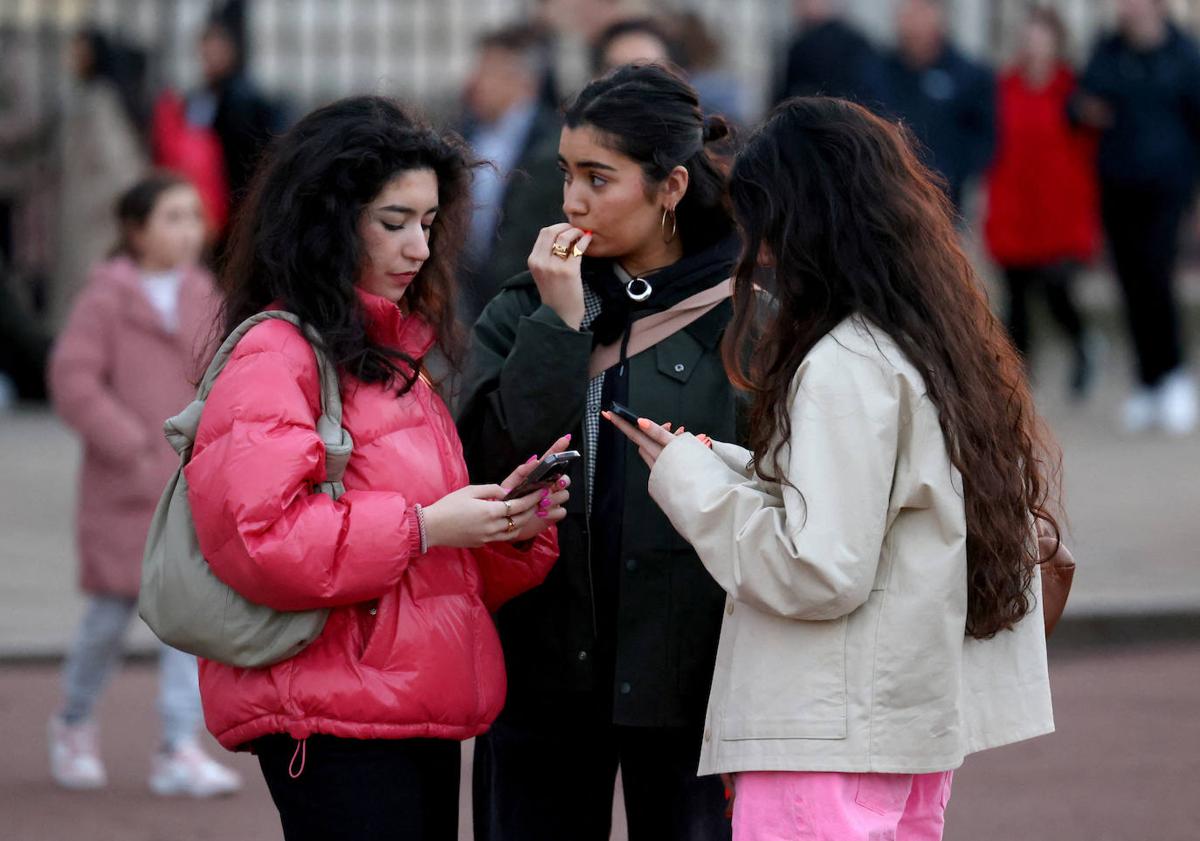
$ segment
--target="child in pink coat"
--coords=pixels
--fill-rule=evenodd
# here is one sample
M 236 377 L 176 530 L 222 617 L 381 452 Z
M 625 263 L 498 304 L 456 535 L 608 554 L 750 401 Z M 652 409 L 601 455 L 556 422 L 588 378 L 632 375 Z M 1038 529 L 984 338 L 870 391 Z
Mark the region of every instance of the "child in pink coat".
M 179 459 L 162 435 L 162 423 L 192 400 L 198 361 L 215 321 L 217 302 L 211 275 L 197 264 L 205 234 L 200 202 L 193 185 L 173 175 L 155 172 L 123 194 L 116 209 L 122 237 L 110 258 L 94 268 L 54 348 L 49 367 L 49 386 L 56 411 L 83 438 L 84 451 L 79 488 L 77 535 L 81 565 L 80 584 L 89 597 L 88 609 L 63 668 L 64 700 L 49 724 L 51 774 L 60 785 L 74 789 L 99 788 L 107 783 L 91 712 L 120 658 L 123 638 L 136 609 L 144 541 L 156 503 Z M 164 646 L 161 653 L 159 706 L 164 736 L 153 761 L 149 785 L 155 793 L 207 796 L 232 792 L 241 786 L 238 776 L 206 755 L 195 740 L 201 721 L 196 660 L 190 655 Z

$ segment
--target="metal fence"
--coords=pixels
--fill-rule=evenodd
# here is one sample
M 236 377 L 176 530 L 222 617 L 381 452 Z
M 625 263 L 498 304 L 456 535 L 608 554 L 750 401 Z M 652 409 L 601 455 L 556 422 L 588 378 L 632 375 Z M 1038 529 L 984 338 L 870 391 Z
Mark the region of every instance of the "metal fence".
M 249 41 L 252 73 L 267 91 L 286 97 L 300 109 L 349 92 L 380 91 L 419 101 L 435 114 L 452 104 L 470 67 L 474 43 L 480 31 L 529 14 L 538 0 L 250 0 Z M 196 39 L 212 6 L 212 0 L 0 0 L 0 28 L 33 43 L 38 101 L 52 108 L 59 86 L 62 43 L 82 23 L 94 23 L 143 47 L 149 55 L 151 88 L 172 85 L 185 89 L 197 83 Z M 700 12 L 724 46 L 724 64 L 739 78 L 752 114 L 764 106 L 776 54 L 790 30 L 790 0 L 640 0 L 649 9 L 691 9 Z M 970 52 L 997 60 L 1007 54 L 1007 41 L 1029 0 L 952 0 L 952 21 L 956 39 Z M 1110 11 L 1108 0 L 1045 0 L 1062 11 L 1072 31 L 1075 51 L 1080 58 Z M 895 0 L 845 0 L 849 12 L 875 39 L 889 39 Z M 1200 0 L 1171 0 L 1182 20 L 1200 23 Z

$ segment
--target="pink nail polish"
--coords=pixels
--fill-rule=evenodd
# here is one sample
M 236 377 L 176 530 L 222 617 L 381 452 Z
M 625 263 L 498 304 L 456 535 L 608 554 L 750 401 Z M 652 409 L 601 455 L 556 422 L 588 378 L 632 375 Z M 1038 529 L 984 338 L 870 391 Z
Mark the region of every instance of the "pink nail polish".
M 564 437 L 566 437 L 566 443 L 570 443 L 572 436 L 571 434 L 568 434 Z
M 524 463 L 527 464 L 535 462 L 539 459 L 538 458 L 537 455 L 533 455 Z

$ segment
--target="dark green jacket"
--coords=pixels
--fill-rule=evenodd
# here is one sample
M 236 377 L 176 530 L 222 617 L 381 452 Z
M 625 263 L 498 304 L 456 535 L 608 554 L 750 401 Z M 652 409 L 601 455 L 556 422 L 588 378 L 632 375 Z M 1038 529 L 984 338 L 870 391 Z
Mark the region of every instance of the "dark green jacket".
M 559 526 L 561 557 L 543 585 L 505 605 L 497 617 L 508 669 L 509 689 L 507 715 L 533 717 L 578 693 L 611 693 L 615 723 L 637 726 L 692 726 L 703 720 L 725 599 L 692 550 L 647 493 L 648 470 L 632 445 L 627 445 L 619 578 L 615 674 L 609 676 L 594 655 L 597 627 L 595 585 L 606 559 L 590 558 L 583 465 L 575 467 L 567 518 Z M 582 427 L 593 335 L 568 328 L 540 299 L 532 277 L 527 272 L 509 281 L 475 324 L 458 423 L 473 482 L 499 482 L 511 469 L 568 432 L 574 434 L 573 446 L 586 454 Z M 736 400 L 720 359 L 719 345 L 732 311 L 728 300 L 692 324 L 630 360 L 628 405 L 644 417 L 677 423 L 720 440 L 736 440 Z

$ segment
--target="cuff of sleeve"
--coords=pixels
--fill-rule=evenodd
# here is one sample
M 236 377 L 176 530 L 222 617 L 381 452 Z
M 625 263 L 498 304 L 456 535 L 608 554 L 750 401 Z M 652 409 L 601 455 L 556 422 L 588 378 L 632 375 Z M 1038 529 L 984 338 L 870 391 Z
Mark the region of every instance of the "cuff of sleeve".
M 411 507 L 406 510 L 404 517 L 405 523 L 407 527 L 407 553 L 408 557 L 415 558 L 421 556 L 422 552 L 422 531 L 418 515 L 415 507 Z
M 590 333 L 580 330 L 576 330 L 568 326 L 552 307 L 542 303 L 535 311 L 525 317 L 525 320 L 569 334 L 589 336 L 589 347 L 590 345 Z
M 747 478 L 751 478 L 753 472 L 748 468 L 753 458 L 753 453 L 740 446 L 724 442 L 713 441 L 712 452 L 719 457 L 726 466 Z
M 666 511 L 671 489 L 675 486 L 677 477 L 689 475 L 687 468 L 688 463 L 700 458 L 714 458 L 714 453 L 690 433 L 673 438 L 660 453 L 650 473 L 649 484 L 649 495 Z
M 577 330 L 567 325 L 553 309 L 545 304 L 541 304 L 535 311 L 521 319 L 520 328 L 534 331 L 539 346 L 547 342 L 553 342 L 556 352 L 572 353 L 577 349 L 585 358 L 590 356 L 592 348 L 592 334 L 590 330 L 582 329 Z

